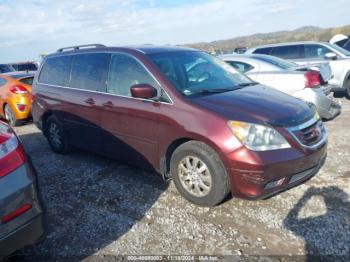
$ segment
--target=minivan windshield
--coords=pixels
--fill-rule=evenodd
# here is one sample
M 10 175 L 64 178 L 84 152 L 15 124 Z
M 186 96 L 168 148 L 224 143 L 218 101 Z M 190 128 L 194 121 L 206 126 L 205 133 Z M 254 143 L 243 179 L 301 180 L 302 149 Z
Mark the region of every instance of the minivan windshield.
M 178 91 L 187 96 L 197 94 L 220 93 L 230 91 L 247 86 L 256 84 L 247 77 L 240 73 L 232 67 L 219 59 L 212 56 L 204 52 L 196 51 L 176 51 L 178 52 L 155 53 L 147 55 L 175 87 Z

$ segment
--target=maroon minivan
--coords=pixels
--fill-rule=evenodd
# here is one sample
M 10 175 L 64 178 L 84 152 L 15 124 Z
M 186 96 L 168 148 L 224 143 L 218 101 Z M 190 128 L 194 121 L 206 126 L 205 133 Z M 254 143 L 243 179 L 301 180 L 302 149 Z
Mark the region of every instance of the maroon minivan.
M 54 152 L 67 154 L 72 146 L 90 150 L 144 168 L 150 168 L 161 174 L 164 179 L 173 179 L 178 190 L 188 200 L 198 205 L 211 206 L 218 204 L 231 192 L 233 196 L 253 199 L 264 198 L 303 182 L 315 174 L 323 164 L 326 157 L 327 133 L 313 106 L 285 94 L 253 82 L 222 61 L 204 52 L 188 48 L 147 46 L 131 47 L 106 47 L 102 45 L 87 45 L 60 49 L 46 57 L 34 80 L 33 87 L 34 102 L 32 112 L 35 124 L 42 130 Z

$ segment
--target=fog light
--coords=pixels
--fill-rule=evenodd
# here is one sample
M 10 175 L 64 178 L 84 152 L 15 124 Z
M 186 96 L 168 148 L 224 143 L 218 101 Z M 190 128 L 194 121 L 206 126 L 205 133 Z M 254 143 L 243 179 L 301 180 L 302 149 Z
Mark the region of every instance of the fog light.
M 265 186 L 265 189 L 269 189 L 280 186 L 284 183 L 285 179 L 286 178 L 282 178 L 282 179 L 275 181 L 273 181 L 269 183 Z

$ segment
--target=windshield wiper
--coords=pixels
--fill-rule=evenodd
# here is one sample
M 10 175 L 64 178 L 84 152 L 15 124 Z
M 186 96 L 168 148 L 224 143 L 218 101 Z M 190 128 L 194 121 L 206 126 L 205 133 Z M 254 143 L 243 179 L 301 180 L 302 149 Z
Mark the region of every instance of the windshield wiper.
M 235 86 L 236 87 L 240 87 L 253 86 L 259 84 L 256 82 L 251 82 L 247 83 L 242 83 Z
M 198 94 L 205 94 L 222 93 L 227 92 L 234 91 L 241 88 L 248 86 L 256 85 L 259 83 L 255 82 L 250 82 L 248 83 L 242 83 L 237 85 L 230 88 L 226 88 L 216 89 L 215 88 L 211 89 L 205 89 L 197 91 L 198 92 L 191 93 L 191 95 Z
M 204 94 L 219 93 L 227 92 L 235 90 L 236 89 L 229 88 L 231 89 L 208 89 L 200 90 L 197 92 L 194 93 L 196 94 L 200 94 L 198 93 Z

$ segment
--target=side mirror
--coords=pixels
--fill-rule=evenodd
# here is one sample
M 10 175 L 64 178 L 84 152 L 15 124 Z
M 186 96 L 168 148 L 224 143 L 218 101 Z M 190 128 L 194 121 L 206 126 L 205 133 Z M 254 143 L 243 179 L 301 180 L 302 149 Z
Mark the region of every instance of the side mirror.
M 157 90 L 152 86 L 148 84 L 138 84 L 131 86 L 130 89 L 132 97 L 136 98 L 149 99 L 157 97 Z
M 326 58 L 324 59 L 331 60 L 336 60 L 337 59 L 337 55 L 335 53 L 331 52 L 327 53 L 326 53 L 324 57 Z

